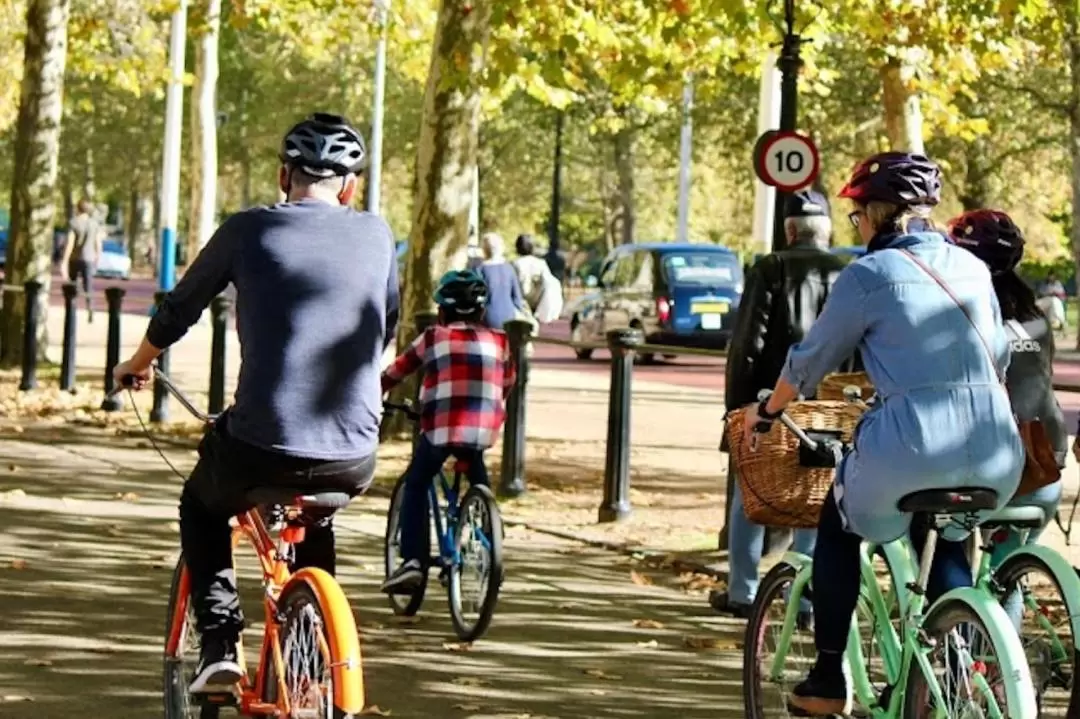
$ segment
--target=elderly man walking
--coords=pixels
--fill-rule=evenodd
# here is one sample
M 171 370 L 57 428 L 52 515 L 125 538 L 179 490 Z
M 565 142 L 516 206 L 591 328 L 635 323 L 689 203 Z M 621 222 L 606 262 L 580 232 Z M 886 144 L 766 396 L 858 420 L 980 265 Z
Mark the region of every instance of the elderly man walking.
M 846 264 L 829 250 L 832 227 L 827 199 L 818 192 L 807 190 L 790 195 L 785 205 L 785 226 L 788 248 L 762 257 L 746 274 L 744 292 L 735 322 L 726 369 L 725 403 L 729 411 L 757 401 L 758 391 L 775 386 L 791 344 L 801 341 L 823 308 L 831 287 Z M 734 464 L 729 455 L 728 481 L 733 484 L 728 510 L 728 544 L 730 569 L 727 592 L 713 591 L 709 600 L 713 608 L 722 613 L 747 618 L 759 584 L 758 567 L 765 545 L 765 527 L 751 523 L 743 512 L 742 497 Z M 812 556 L 816 534 L 813 530 L 798 530 L 794 537 L 794 550 Z M 804 626 L 809 624 L 809 604 L 799 618 Z

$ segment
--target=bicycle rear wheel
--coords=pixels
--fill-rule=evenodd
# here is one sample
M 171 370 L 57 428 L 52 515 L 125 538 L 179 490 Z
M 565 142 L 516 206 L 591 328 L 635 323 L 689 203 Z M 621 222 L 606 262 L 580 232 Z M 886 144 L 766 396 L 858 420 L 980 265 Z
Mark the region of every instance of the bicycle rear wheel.
M 921 628 L 934 645 L 927 655 L 945 704 L 944 708 L 936 706 L 928 679 L 916 665 L 911 667 L 904 699 L 903 716 L 907 719 L 920 719 L 935 716 L 935 710 L 942 710 L 950 717 L 991 717 L 995 708 L 1002 717 L 1030 717 L 1023 707 L 1009 706 L 1005 686 L 1011 668 L 1005 647 L 996 646 L 991 634 L 978 615 L 968 603 L 956 599 L 946 600 L 932 607 Z
M 341 588 L 329 574 L 316 569 L 303 569 L 294 576 L 282 591 L 277 603 L 278 615 L 282 618 L 278 630 L 278 641 L 285 675 L 279 684 L 272 653 L 268 655 L 264 699 L 268 703 L 280 703 L 280 683 L 284 685 L 290 713 L 281 715 L 309 719 L 340 719 L 360 714 L 364 707 L 364 691 L 361 656 L 356 626 L 351 609 Z
M 388 513 L 386 534 L 384 543 L 385 575 L 387 578 L 396 570 L 400 563 L 400 518 L 405 482 L 404 474 L 395 484 Z M 414 616 L 423 604 L 429 574 L 425 571 L 418 585 L 411 594 L 388 595 L 388 601 L 394 613 L 400 616 Z
M 1080 691 L 1076 683 L 1077 652 L 1070 619 L 1080 608 L 1067 607 L 1060 582 L 1049 565 L 1037 556 L 1021 553 L 1010 556 L 994 573 L 999 599 L 1010 618 L 1016 623 L 1029 665 L 1040 707 L 1039 717 L 1080 717 Z
M 780 645 L 781 632 L 784 628 L 786 609 L 791 602 L 800 602 L 801 596 L 791 596 L 791 587 L 798 572 L 793 565 L 782 562 L 772 568 L 761 581 L 746 629 L 744 644 L 743 689 L 745 716 L 755 719 L 768 719 L 790 715 L 786 699 L 793 687 L 807 675 L 816 657 L 812 632 L 800 629 L 796 624 L 786 647 Z M 780 675 L 770 676 L 771 666 L 776 654 L 782 654 Z
M 496 501 L 490 489 L 483 485 L 473 485 L 465 494 L 460 505 L 458 522 L 455 529 L 454 546 L 457 560 L 449 569 L 449 601 L 451 617 L 455 632 L 461 641 L 473 641 L 487 630 L 493 615 L 503 577 L 503 526 Z M 466 592 L 472 582 L 476 583 L 475 593 Z
M 181 555 L 174 569 L 166 618 L 165 634 L 166 640 L 163 664 L 163 692 L 165 719 L 219 719 L 220 707 L 213 705 L 201 705 L 193 701 L 188 690 L 199 660 L 200 643 L 193 612 L 190 605 L 189 582 L 186 566 Z

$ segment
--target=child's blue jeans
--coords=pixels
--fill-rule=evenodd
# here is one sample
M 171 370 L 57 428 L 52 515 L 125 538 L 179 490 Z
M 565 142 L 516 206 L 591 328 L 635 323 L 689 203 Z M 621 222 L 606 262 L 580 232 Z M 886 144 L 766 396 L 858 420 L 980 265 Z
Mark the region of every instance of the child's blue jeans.
M 410 465 L 406 472 L 400 519 L 400 548 L 403 561 L 417 560 L 426 568 L 430 562 L 430 511 L 429 488 L 447 459 L 452 456 L 469 463 L 469 479 L 471 483 L 488 485 L 488 477 L 483 458 L 483 450 L 470 447 L 433 445 L 425 436 L 420 435 L 416 443 Z

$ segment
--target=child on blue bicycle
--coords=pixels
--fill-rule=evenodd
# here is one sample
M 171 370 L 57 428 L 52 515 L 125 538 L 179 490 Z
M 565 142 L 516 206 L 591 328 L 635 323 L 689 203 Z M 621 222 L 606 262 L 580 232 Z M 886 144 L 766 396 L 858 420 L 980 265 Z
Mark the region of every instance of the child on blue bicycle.
M 383 372 L 382 387 L 385 392 L 419 369 L 423 371 L 419 405 L 421 433 L 406 475 L 400 520 L 402 565 L 382 584 L 382 591 L 391 594 L 407 594 L 417 587 L 427 569 L 430 545 L 428 485 L 451 455 L 468 463 L 471 483 L 489 484 L 483 454 L 495 442 L 505 417 L 504 400 L 515 379 L 506 334 L 483 325 L 489 292 L 482 275 L 472 270 L 448 272 L 441 278 L 434 297 L 439 309 L 439 323 L 428 329 Z

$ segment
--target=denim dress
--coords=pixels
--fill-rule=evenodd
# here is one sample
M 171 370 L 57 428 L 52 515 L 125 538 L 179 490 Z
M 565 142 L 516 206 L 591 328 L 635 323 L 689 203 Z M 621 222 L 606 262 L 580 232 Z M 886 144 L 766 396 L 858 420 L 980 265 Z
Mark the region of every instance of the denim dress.
M 1000 385 L 994 363 L 1004 374 L 1009 362 L 1010 348 L 989 273 L 983 262 L 934 231 L 874 238 L 868 254 L 841 272 L 821 314 L 803 341 L 791 347 L 781 376 L 805 394 L 811 394 L 822 379 L 858 348 L 879 400 L 862 418 L 855 431 L 854 447 L 837 469 L 835 495 L 846 529 L 878 544 L 895 540 L 907 532 L 911 517 L 897 510 L 898 500 L 911 493 L 928 489 L 985 488 L 997 491 L 999 508 L 1009 501 L 1018 486 L 1024 462 L 1024 451 L 1006 390 Z M 938 283 L 899 248 L 908 249 L 936 271 L 966 308 L 989 347 L 995 364 L 970 321 Z M 950 532 L 949 540 L 963 537 Z

